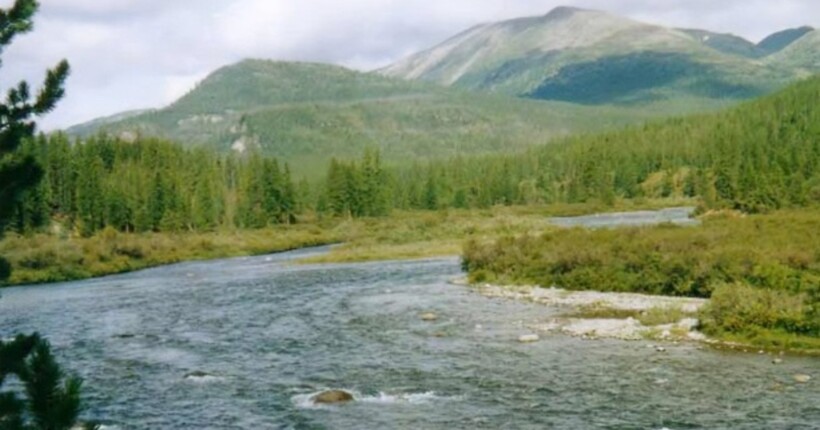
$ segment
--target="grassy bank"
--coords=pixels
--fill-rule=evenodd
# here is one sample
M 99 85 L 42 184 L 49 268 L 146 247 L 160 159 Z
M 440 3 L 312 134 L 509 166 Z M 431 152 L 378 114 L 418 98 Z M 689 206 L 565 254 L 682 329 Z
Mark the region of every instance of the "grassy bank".
M 620 201 L 610 206 L 597 203 L 520 206 L 499 206 L 487 209 L 476 209 L 428 211 L 394 212 L 390 217 L 357 220 L 344 222 L 333 227 L 334 234 L 344 239 L 345 244 L 335 248 L 328 254 L 307 259 L 304 263 L 333 263 L 422 258 L 459 255 L 466 240 L 484 241 L 503 236 L 536 234 L 557 229 L 548 221 L 548 217 L 581 215 L 602 212 L 611 212 L 652 209 L 674 206 L 695 205 L 691 200 L 680 199 Z
M 0 254 L 9 260 L 13 267 L 13 274 L 7 285 L 55 282 L 91 278 L 177 262 L 269 253 L 323 244 L 345 242 L 328 254 L 306 261 L 311 263 L 328 262 L 347 262 L 420 258 L 460 254 L 463 242 L 467 238 L 482 240 L 505 235 L 536 234 L 550 228 L 546 220 L 547 216 L 567 216 L 606 210 L 625 210 L 650 208 L 688 203 L 684 201 L 657 200 L 659 201 L 623 202 L 611 208 L 593 204 L 557 205 L 538 207 L 499 207 L 483 210 L 469 210 L 394 212 L 390 217 L 366 219 L 304 219 L 301 224 L 257 230 L 233 230 L 208 233 L 161 233 L 127 234 L 108 229 L 86 239 L 64 234 L 10 235 L 0 242 Z
M 12 264 L 12 275 L 7 284 L 12 285 L 55 282 L 84 279 L 185 261 L 263 254 L 338 242 L 333 232 L 315 226 L 307 225 L 244 231 L 176 234 L 153 233 L 145 234 L 125 234 L 109 229 L 89 238 L 64 238 L 54 235 L 8 236 L 0 244 L 0 253 Z
M 512 236 L 489 242 L 472 241 L 465 246 L 464 266 L 473 281 L 520 284 L 555 285 L 570 289 L 641 293 L 712 298 L 711 303 L 701 313 L 702 328 L 707 334 L 730 340 L 741 340 L 766 347 L 820 350 L 820 242 L 815 238 L 820 226 L 820 212 L 812 209 L 751 216 L 729 213 L 706 216 L 701 227 L 664 226 L 610 230 L 593 230 L 577 229 L 552 231 L 539 235 Z

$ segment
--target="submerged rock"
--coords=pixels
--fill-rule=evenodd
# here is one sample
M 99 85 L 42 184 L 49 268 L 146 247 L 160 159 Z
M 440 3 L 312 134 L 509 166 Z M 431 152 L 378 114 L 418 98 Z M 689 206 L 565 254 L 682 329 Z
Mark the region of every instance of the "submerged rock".
M 347 391 L 341 390 L 330 390 L 319 393 L 311 398 L 311 399 L 314 404 L 338 404 L 350 402 L 355 400 L 353 395 Z
M 438 317 L 435 313 L 429 312 L 421 315 L 421 319 L 424 321 L 435 321 L 439 318 Z
M 194 371 L 186 374 L 183 379 L 187 381 L 198 383 L 207 383 L 219 381 L 223 381 L 223 378 L 214 375 L 203 371 Z
M 796 374 L 798 375 L 794 375 L 794 380 L 799 383 L 807 383 L 813 378 L 809 375 L 803 374 Z
M 519 343 L 531 343 L 536 342 L 540 340 L 540 337 L 536 334 L 530 334 L 526 335 L 523 335 L 518 338 Z
M 136 336 L 136 334 L 130 333 L 124 333 L 120 334 L 116 334 L 112 336 L 112 338 L 117 339 L 128 339 L 135 338 Z

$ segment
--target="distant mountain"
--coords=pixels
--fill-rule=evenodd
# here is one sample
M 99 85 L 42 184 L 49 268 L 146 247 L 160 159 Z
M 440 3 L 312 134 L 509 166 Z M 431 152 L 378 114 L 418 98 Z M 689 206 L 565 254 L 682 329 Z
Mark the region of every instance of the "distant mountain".
M 693 38 L 697 41 L 710 48 L 726 54 L 736 55 L 749 58 L 757 58 L 761 56 L 761 51 L 757 45 L 741 37 L 732 34 L 718 33 L 704 30 L 690 29 L 679 29 Z
M 226 151 L 243 151 L 255 149 L 284 158 L 305 170 L 332 157 L 358 157 L 366 147 L 380 147 L 386 159 L 406 160 L 519 149 L 571 133 L 612 128 L 660 115 L 662 111 L 585 107 L 563 103 L 548 103 L 444 88 L 433 84 L 390 78 L 370 73 L 362 73 L 331 65 L 247 60 L 214 72 L 189 93 L 168 107 L 114 119 L 99 120 L 68 129 L 69 134 L 84 136 L 101 131 L 133 139 L 136 134 L 169 138 L 186 145 L 203 145 Z M 677 112 L 681 107 L 669 105 L 668 110 Z
M 380 70 L 385 75 L 475 90 L 485 90 L 523 97 L 588 104 L 628 104 L 680 99 L 743 99 L 766 93 L 794 79 L 800 73 L 758 60 L 795 37 L 799 31 L 774 36 L 761 47 L 736 36 L 699 30 L 683 30 L 642 23 L 605 12 L 560 6 L 544 16 L 517 19 L 476 26 L 434 47 Z
M 802 76 L 808 76 L 816 74 L 820 71 L 820 30 L 812 30 L 802 36 L 783 49 L 766 58 L 765 61 L 772 67 L 791 72 L 795 72 Z
M 117 123 L 133 117 L 145 114 L 152 111 L 151 109 L 143 109 L 141 110 L 135 110 L 127 111 L 104 117 L 95 119 L 91 121 L 78 125 L 74 126 L 69 129 L 71 134 L 80 135 L 87 135 L 92 134 L 101 128 L 103 128 L 108 125 Z
M 331 65 L 248 60 L 217 70 L 181 99 L 166 108 L 111 117 L 72 127 L 68 133 L 83 136 L 102 131 L 132 139 L 136 134 L 169 138 L 186 145 L 203 145 L 225 151 L 259 150 L 286 159 L 305 171 L 330 158 L 358 156 L 365 147 L 380 147 L 386 159 L 403 160 L 515 150 L 570 133 L 592 132 L 663 116 L 712 110 L 771 91 L 792 80 L 820 71 L 818 31 L 799 29 L 778 33 L 756 45 L 734 35 L 650 25 L 600 11 L 561 7 L 546 15 L 478 25 L 434 47 L 374 73 L 362 73 Z
M 764 56 L 779 52 L 807 34 L 814 31 L 813 27 L 806 26 L 787 30 L 786 30 L 772 34 L 763 40 L 757 45 L 757 49 L 762 52 Z

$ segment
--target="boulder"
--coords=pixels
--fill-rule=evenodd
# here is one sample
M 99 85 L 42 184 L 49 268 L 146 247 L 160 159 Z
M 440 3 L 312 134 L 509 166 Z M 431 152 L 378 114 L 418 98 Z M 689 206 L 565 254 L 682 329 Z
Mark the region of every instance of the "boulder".
M 421 315 L 421 319 L 424 321 L 429 321 L 427 322 L 435 321 L 439 318 L 438 317 L 435 313 L 429 312 Z
M 799 383 L 807 383 L 813 378 L 809 375 L 803 374 L 796 374 L 798 375 L 794 375 L 794 380 Z
M 354 400 L 354 396 L 350 393 L 346 391 L 340 390 L 329 390 L 320 393 L 312 397 L 312 402 L 316 404 L 338 404 L 350 402 Z
M 540 337 L 536 334 L 530 334 L 526 335 L 523 335 L 518 338 L 519 343 L 531 343 L 536 342 L 540 340 Z

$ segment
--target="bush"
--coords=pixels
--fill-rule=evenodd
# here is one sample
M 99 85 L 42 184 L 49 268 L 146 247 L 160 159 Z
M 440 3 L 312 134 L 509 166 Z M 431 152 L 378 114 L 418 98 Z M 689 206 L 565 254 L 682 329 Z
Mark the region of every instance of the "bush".
M 754 329 L 780 330 L 785 332 L 816 336 L 820 335 L 820 321 L 811 316 L 811 308 L 808 304 L 808 297 L 804 294 L 792 294 L 782 291 L 756 288 L 740 283 L 722 284 L 716 288 L 708 305 L 701 310 L 701 325 L 707 333 L 716 334 L 724 332 L 740 333 L 756 331 Z
M 820 223 L 820 213 L 816 210 L 782 211 L 764 215 L 704 217 L 702 227 L 685 228 L 665 226 L 603 230 L 568 229 L 548 232 L 539 237 L 503 238 L 493 243 L 470 242 L 464 249 L 463 266 L 473 279 L 488 279 L 508 283 L 535 284 L 547 287 L 554 285 L 573 290 L 592 290 L 712 298 L 712 303 L 702 315 L 704 328 L 713 334 L 741 334 L 776 339 L 783 335 L 820 337 L 820 242 L 816 238 Z M 762 330 L 782 333 L 762 335 Z

